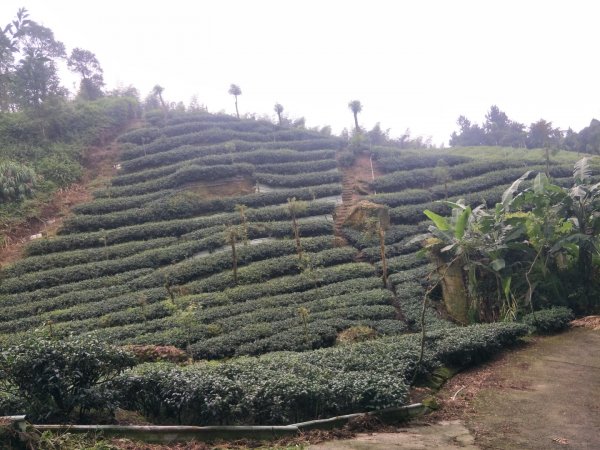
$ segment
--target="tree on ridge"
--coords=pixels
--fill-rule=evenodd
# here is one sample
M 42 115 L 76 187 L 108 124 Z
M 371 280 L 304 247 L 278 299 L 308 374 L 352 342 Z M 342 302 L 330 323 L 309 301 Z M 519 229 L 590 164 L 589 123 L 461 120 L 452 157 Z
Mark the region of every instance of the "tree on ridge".
M 67 64 L 70 70 L 81 75 L 79 96 L 86 100 L 94 100 L 103 96 L 102 87 L 104 86 L 103 71 L 97 58 L 91 51 L 79 48 L 74 48 L 71 53 L 68 59 Z
M 284 108 L 280 103 L 276 103 L 274 106 L 274 111 L 277 113 L 279 125 L 282 125 L 282 115 Z
M 351 111 L 352 111 L 354 118 L 355 124 L 355 128 L 356 132 L 360 131 L 360 129 L 357 118 L 358 113 L 362 111 L 362 105 L 360 101 L 358 100 L 354 100 L 350 102 L 349 102 L 348 106 Z
M 235 103 L 236 115 L 238 119 L 240 118 L 239 114 L 238 105 L 238 96 L 242 94 L 240 87 L 235 84 L 231 84 L 228 93 L 234 96 L 235 98 Z

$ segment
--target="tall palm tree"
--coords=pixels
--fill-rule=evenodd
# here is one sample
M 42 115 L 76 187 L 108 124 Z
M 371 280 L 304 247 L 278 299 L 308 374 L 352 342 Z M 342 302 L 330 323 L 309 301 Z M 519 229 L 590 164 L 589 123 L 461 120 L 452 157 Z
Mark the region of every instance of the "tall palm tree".
M 236 115 L 238 119 L 240 118 L 239 114 L 238 105 L 238 96 L 242 94 L 240 87 L 235 84 L 231 84 L 228 93 L 234 96 L 235 97 L 235 101 Z
M 350 102 L 349 102 L 348 106 L 349 108 L 352 112 L 354 117 L 355 125 L 355 129 L 357 132 L 360 130 L 357 118 L 358 113 L 362 111 L 362 105 L 360 101 L 358 100 L 354 100 Z
M 282 117 L 281 115 L 284 109 L 284 108 L 280 103 L 276 103 L 274 106 L 274 110 L 277 114 L 278 115 L 278 119 L 279 125 L 282 125 Z
M 163 87 L 157 84 L 153 87 L 152 92 L 159 100 L 164 111 L 166 111 L 166 106 L 162 96 L 162 92 L 165 91 Z

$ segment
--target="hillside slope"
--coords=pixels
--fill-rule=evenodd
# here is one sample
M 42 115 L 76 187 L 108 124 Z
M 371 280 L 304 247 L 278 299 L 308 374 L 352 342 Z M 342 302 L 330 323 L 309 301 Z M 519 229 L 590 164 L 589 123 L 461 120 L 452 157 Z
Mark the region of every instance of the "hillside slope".
M 345 143 L 339 139 L 303 129 L 279 127 L 264 121 L 240 120 L 225 115 L 179 114 L 161 124 L 162 117 L 151 117 L 147 126 L 120 136 L 123 149 L 117 176 L 109 184 L 94 193 L 94 201 L 74 207 L 75 215 L 67 220 L 57 236 L 33 241 L 26 249 L 28 257 L 2 270 L 0 336 L 15 340 L 37 327 L 56 336 L 93 331 L 103 339 L 124 343 L 174 345 L 186 349 L 195 358 L 217 358 L 282 350 L 303 350 L 333 345 L 339 332 L 357 325 L 369 326 L 380 334 L 397 334 L 418 330 L 424 279 L 431 269 L 410 239 L 425 230 L 423 209 L 444 212 L 446 207 L 434 200 L 461 197 L 470 202 L 496 203 L 505 187 L 527 169 L 543 170 L 545 162 L 540 153 L 531 152 L 525 157 L 499 152 L 483 162 L 451 152 L 420 154 L 387 148 L 373 148 L 379 178 L 370 181 L 370 200 L 389 206 L 392 225 L 386 234 L 388 263 L 394 292 L 383 288 L 380 276 L 379 247 L 373 236 L 347 228 L 341 231 L 350 245 L 340 246 L 334 238 L 333 210 L 341 203 L 342 175 L 337 167 L 336 153 Z M 568 162 L 552 164 L 551 175 L 564 184 L 571 173 L 571 155 L 561 157 Z M 426 315 L 430 328 L 451 327 L 432 307 Z M 446 161 L 446 183 L 440 183 L 439 159 Z M 297 243 L 290 207 L 297 218 L 300 248 Z M 291 206 L 288 198 L 302 202 Z M 234 234 L 236 259 L 231 242 Z

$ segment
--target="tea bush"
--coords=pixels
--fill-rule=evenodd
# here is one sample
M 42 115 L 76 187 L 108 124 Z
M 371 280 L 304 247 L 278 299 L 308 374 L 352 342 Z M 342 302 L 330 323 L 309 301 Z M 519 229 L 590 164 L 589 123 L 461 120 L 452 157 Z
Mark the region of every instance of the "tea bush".
M 152 222 L 113 229 L 86 233 L 73 233 L 30 242 L 25 249 L 27 255 L 39 255 L 56 252 L 68 251 L 78 249 L 99 247 L 105 244 L 112 245 L 125 242 L 154 239 L 162 237 L 177 237 L 197 230 L 230 224 L 235 225 L 240 223 L 240 215 L 236 212 L 220 213 L 208 216 Z M 251 222 L 263 222 L 289 220 L 289 210 L 286 204 L 282 206 L 269 206 L 261 208 L 247 208 L 246 213 L 247 220 Z M 300 218 L 331 214 L 335 207 L 335 203 L 327 202 L 308 202 L 305 209 L 297 212 L 297 217 Z
M 541 310 L 526 315 L 522 318 L 522 322 L 526 324 L 532 331 L 541 334 L 549 334 L 564 330 L 569 327 L 570 321 L 574 319 L 574 315 L 571 309 L 564 307 L 553 307 L 553 308 Z
M 231 361 L 209 365 L 201 363 L 184 368 L 163 364 L 146 364 L 126 373 L 113 383 L 123 407 L 139 411 L 156 422 L 168 423 L 239 424 L 284 424 L 324 417 L 402 405 L 407 401 L 408 386 L 415 370 L 420 348 L 418 334 L 378 339 L 355 344 L 350 347 L 342 346 L 301 353 L 274 353 L 260 357 L 240 358 Z M 503 323 L 445 330 L 429 334 L 427 338 L 423 373 L 431 373 L 437 366 L 454 364 L 465 365 L 486 358 L 515 343 L 527 332 L 527 327 L 521 324 Z
M 41 338 L 31 338 L 16 346 L 5 349 L 0 353 L 0 391 L 11 392 L 24 400 L 25 412 L 33 421 L 70 420 L 72 412 L 78 413 L 79 419 L 92 410 L 104 412 L 114 410 L 111 393 L 106 384 L 117 376 L 125 369 L 134 365 L 134 358 L 129 353 L 88 337 L 79 337 L 66 340 L 48 340 Z

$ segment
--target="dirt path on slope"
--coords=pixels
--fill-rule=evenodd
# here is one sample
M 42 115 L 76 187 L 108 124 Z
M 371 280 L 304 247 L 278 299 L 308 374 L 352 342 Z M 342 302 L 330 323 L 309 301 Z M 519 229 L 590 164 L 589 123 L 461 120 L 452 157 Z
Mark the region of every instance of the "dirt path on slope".
M 424 418 L 424 423 L 415 423 L 395 433 L 380 433 L 360 434 L 349 440 L 327 442 L 309 447 L 316 450 L 353 449 L 486 449 L 600 449 L 600 330 L 573 329 L 559 335 L 537 338 L 517 350 L 506 353 L 486 364 L 459 374 L 451 380 L 436 396 L 441 409 Z
M 343 225 L 351 208 L 361 199 L 365 196 L 373 193 L 369 187 L 369 183 L 382 174 L 375 161 L 371 162 L 370 156 L 364 153 L 357 155 L 353 164 L 351 167 L 339 167 L 338 170 L 342 172 L 343 176 L 342 183 L 342 203 L 336 207 L 335 214 L 335 233 L 338 238 L 345 242 L 342 231 Z
M 115 165 L 118 159 L 119 147 L 114 142 L 102 147 L 90 148 L 86 153 L 82 162 L 84 173 L 81 181 L 72 185 L 66 189 L 61 189 L 54 193 L 50 201 L 41 206 L 39 215 L 31 218 L 24 222 L 12 224 L 6 230 L 1 230 L 8 243 L 0 248 L 0 266 L 11 263 L 22 258 L 25 245 L 30 241 L 30 237 L 40 233 L 46 236 L 54 235 L 61 226 L 64 220 L 70 213 L 72 207 L 81 203 L 87 202 L 92 199 L 92 191 L 98 188 L 108 181 L 116 172 Z

